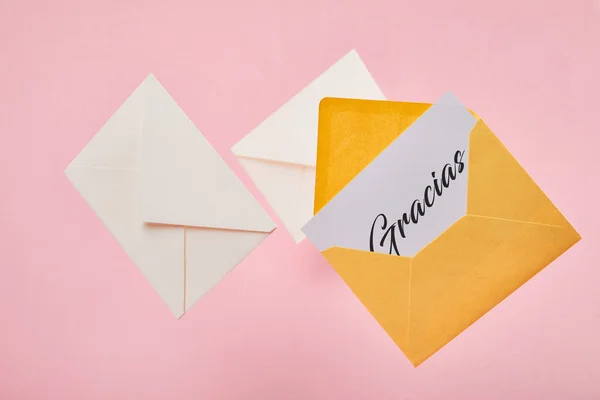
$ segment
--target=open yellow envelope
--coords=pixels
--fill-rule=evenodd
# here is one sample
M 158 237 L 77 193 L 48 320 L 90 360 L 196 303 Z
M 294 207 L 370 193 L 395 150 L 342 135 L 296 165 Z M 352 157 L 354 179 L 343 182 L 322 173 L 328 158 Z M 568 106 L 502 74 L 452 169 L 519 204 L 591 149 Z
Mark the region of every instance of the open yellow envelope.
M 411 258 L 338 247 L 326 248 L 322 253 L 355 294 L 415 366 L 419 365 L 578 241 L 580 236 L 481 119 L 474 114 L 477 119 L 474 128 L 470 131 L 466 214 Z M 315 196 L 315 214 L 321 209 L 429 108 L 430 104 L 326 98 L 320 106 Z

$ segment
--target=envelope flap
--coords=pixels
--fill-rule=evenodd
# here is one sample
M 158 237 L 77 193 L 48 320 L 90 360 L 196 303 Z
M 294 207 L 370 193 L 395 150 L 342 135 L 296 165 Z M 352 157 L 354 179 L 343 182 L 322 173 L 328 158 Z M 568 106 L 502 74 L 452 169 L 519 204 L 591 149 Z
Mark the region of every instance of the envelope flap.
M 329 96 L 342 97 L 362 97 L 376 99 L 384 99 L 383 94 L 369 73 L 357 52 L 353 50 L 323 73 L 271 115 L 232 148 L 232 152 L 237 156 L 310 166 L 316 166 L 316 156 L 318 113 L 319 103 L 323 97 Z
M 467 214 L 485 216 L 552 225 L 570 227 L 569 223 L 517 161 L 483 121 L 479 120 L 471 133 L 470 142 L 469 175 L 467 209 Z
M 219 155 L 157 80 L 152 77 L 144 81 L 144 95 L 142 124 L 140 204 L 142 219 L 148 223 L 154 223 L 264 232 L 271 232 L 276 226 L 260 205 Z
M 410 269 L 411 259 L 404 257 L 393 256 L 356 250 L 337 247 L 333 247 L 322 253 L 327 260 L 363 304 L 399 347 L 408 355 L 408 323 L 409 311 Z
M 432 104 L 417 103 L 328 98 L 321 102 L 319 112 L 318 141 L 314 210 L 315 214 L 349 183 L 360 172 L 370 163 L 429 108 Z

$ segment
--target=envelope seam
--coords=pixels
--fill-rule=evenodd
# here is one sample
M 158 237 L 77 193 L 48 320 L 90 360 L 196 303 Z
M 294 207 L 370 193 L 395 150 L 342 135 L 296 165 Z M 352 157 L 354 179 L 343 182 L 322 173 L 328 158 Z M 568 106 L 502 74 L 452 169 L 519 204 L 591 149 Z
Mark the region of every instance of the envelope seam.
M 511 219 L 495 217 L 467 213 L 456 221 L 449 227 L 443 232 L 414 254 L 411 258 L 412 261 L 417 258 L 430 244 L 436 240 L 445 233 L 449 231 L 455 225 L 460 221 L 467 217 L 473 217 L 485 219 L 495 220 L 509 222 L 542 226 L 565 229 L 565 228 L 569 228 L 565 226 L 548 224 Z
M 312 164 L 304 164 L 296 162 L 291 162 L 285 161 L 266 158 L 261 158 L 250 156 L 243 155 L 239 155 L 234 153 L 234 155 L 238 158 L 252 160 L 256 161 L 273 163 L 290 166 L 295 166 L 306 167 L 316 169 L 316 165 Z
M 269 231 L 261 229 L 242 229 L 226 228 L 206 226 L 195 226 L 179 224 L 164 223 L 144 221 L 144 224 L 151 226 L 177 227 L 188 227 L 191 229 L 216 230 L 220 231 L 241 232 L 246 232 L 265 233 L 270 234 L 276 229 L 276 225 Z
M 527 224 L 545 226 L 559 228 L 565 228 L 564 226 L 560 225 L 547 224 L 543 223 L 526 221 L 522 221 L 520 220 L 503 218 L 487 216 L 482 215 L 470 214 L 469 213 L 464 216 L 466 216 L 475 217 L 488 219 L 504 221 L 511 222 Z

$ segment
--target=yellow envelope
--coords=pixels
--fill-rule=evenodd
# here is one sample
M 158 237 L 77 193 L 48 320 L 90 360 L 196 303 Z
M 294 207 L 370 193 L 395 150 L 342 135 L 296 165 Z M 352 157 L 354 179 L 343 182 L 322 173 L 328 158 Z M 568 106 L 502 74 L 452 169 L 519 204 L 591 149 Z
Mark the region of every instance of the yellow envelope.
M 411 258 L 336 247 L 324 250 L 323 255 L 414 365 L 419 365 L 578 241 L 580 236 L 482 120 L 477 116 L 477 123 L 470 133 L 467 202 L 467 214 Z M 315 196 L 315 214 L 339 192 L 424 112 L 429 108 L 430 104 L 326 98 L 320 104 Z

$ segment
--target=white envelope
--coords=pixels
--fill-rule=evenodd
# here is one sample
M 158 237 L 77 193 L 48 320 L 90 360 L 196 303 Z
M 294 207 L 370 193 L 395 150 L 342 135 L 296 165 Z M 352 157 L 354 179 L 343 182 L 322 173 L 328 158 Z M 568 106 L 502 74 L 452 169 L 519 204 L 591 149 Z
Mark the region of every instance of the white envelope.
M 325 97 L 359 98 L 377 100 L 385 99 L 381 91 L 369 73 L 356 51 L 352 50 L 286 103 L 240 141 L 232 147 L 232 151 L 287 229 L 297 243 L 303 240 L 305 236 L 301 229 L 312 217 L 314 196 L 319 103 Z
M 274 230 L 275 225 L 264 210 L 156 79 L 150 74 L 65 170 L 65 174 L 114 236 L 128 255 L 138 267 L 172 312 L 178 318 L 240 262 Z

